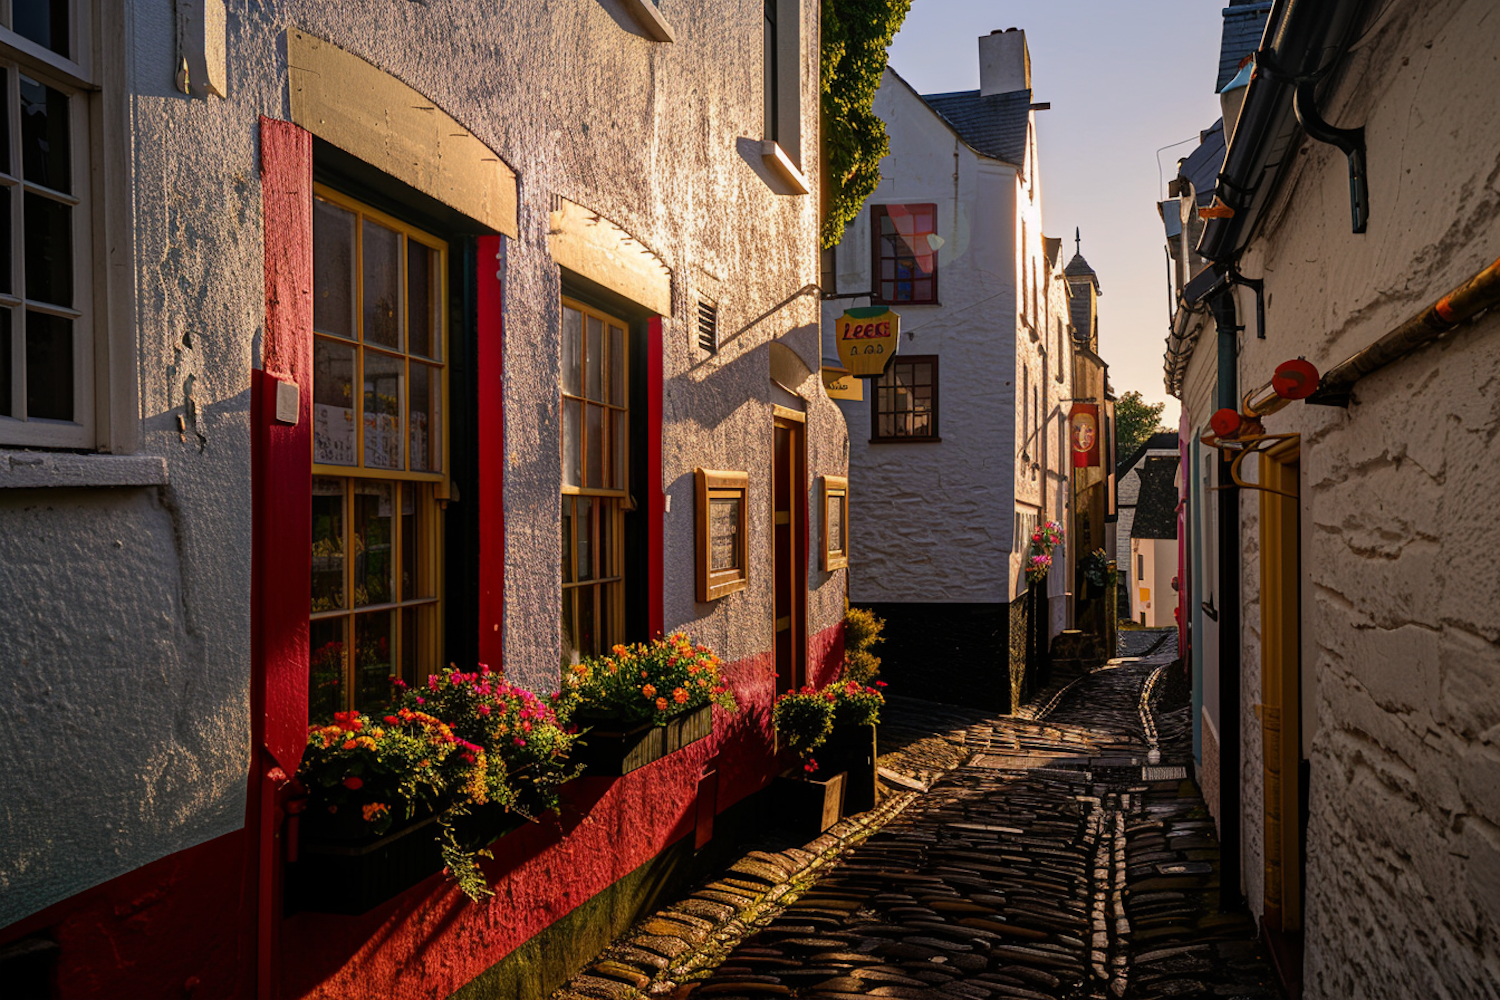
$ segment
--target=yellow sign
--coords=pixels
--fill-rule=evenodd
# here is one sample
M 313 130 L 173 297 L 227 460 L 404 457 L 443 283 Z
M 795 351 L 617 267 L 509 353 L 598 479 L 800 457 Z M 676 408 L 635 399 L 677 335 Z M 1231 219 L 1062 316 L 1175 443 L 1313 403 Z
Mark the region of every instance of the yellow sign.
M 856 401 L 863 401 L 863 381 L 852 376 L 846 371 L 839 369 L 825 369 L 821 371 L 827 395 L 831 398 Z
M 899 348 L 900 316 L 883 305 L 849 309 L 836 321 L 835 338 L 838 357 L 853 377 L 868 378 L 881 376 Z

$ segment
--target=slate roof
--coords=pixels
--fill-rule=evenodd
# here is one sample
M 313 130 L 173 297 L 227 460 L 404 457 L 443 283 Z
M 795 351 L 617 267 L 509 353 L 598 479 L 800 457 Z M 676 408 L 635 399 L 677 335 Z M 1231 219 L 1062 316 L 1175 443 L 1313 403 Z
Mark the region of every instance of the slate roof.
M 1231 4 L 1223 10 L 1223 30 L 1218 74 L 1214 93 L 1220 93 L 1236 75 L 1242 59 L 1259 48 L 1266 22 L 1272 3 L 1267 0 L 1256 2 L 1252 0 L 1231 0 Z
M 957 132 L 966 143 L 983 155 L 1017 165 L 1024 164 L 1030 118 L 1031 90 L 1024 90 L 981 97 L 979 90 L 921 95 L 924 101 Z
M 1190 155 L 1183 160 L 1179 168 L 1179 176 L 1191 181 L 1195 194 L 1196 204 L 1201 207 L 1210 204 L 1214 197 L 1218 176 L 1222 169 L 1225 157 L 1225 141 L 1223 131 L 1223 122 L 1222 118 L 1203 134 L 1201 143 Z
M 1179 497 L 1175 479 L 1179 457 L 1174 456 L 1148 457 L 1139 470 L 1141 485 L 1131 532 L 1131 538 L 1172 539 L 1177 538 L 1176 509 Z
M 1136 448 L 1122 467 L 1127 475 L 1150 453 L 1159 451 L 1177 453 L 1179 449 L 1179 436 L 1177 432 L 1171 431 L 1163 431 L 1150 435 L 1148 439 Z

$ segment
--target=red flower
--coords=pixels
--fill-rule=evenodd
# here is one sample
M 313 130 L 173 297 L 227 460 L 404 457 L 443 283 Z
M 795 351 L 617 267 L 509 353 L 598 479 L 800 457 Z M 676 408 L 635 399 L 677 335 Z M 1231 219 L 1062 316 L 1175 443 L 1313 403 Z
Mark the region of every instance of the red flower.
M 886 682 L 878 680 L 874 682 L 876 687 L 884 687 L 888 686 Z
M 342 784 L 351 791 L 356 791 L 360 789 L 364 783 L 362 779 L 357 776 L 351 775 L 344 778 Z

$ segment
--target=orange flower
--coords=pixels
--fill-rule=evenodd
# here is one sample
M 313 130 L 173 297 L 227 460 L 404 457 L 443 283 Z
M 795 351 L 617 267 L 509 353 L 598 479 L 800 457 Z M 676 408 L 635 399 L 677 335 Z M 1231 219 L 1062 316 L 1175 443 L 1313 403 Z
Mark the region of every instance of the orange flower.
M 672 693 L 673 700 L 678 704 L 682 704 L 688 699 L 688 692 L 683 688 L 678 686 Z
M 351 750 L 356 748 L 357 744 L 356 740 L 350 739 L 344 743 L 342 748 L 345 750 Z
M 388 811 L 388 805 L 381 803 L 370 803 L 362 806 L 363 817 L 366 822 L 374 822 L 378 816 Z
M 656 695 L 656 689 L 653 685 L 649 684 L 644 685 L 641 690 L 644 697 L 648 699 L 654 698 Z
M 668 706 L 668 701 L 664 698 L 656 698 L 656 707 L 658 711 L 664 711 Z

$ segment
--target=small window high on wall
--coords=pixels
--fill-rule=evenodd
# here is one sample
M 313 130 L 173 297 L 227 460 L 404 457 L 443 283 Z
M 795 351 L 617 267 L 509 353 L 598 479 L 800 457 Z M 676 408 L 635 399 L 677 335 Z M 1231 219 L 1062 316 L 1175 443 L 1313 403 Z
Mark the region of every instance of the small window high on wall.
M 436 666 L 441 645 L 442 521 L 438 499 L 447 496 L 447 243 L 319 184 L 313 207 L 314 270 L 313 497 L 310 717 L 316 721 L 346 709 L 375 712 L 390 701 L 392 677 L 416 683 Z
M 936 213 L 934 204 L 876 205 L 871 207 L 871 222 L 875 303 L 938 304 L 937 248 L 942 242 L 936 238 Z

